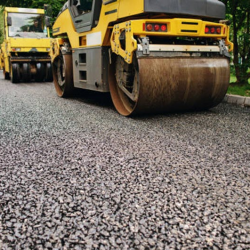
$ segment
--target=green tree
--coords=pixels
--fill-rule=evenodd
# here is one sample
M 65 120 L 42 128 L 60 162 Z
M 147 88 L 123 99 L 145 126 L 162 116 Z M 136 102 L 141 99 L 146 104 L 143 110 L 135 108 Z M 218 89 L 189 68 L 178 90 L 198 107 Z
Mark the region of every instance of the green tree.
M 0 5 L 2 5 L 4 7 L 29 7 L 31 5 L 32 1 L 33 0 L 21 0 L 23 1 L 17 0 L 0 0 Z
M 44 4 L 49 4 L 52 8 L 53 13 L 53 17 L 57 17 L 58 14 L 63 5 L 66 1 L 67 0 L 56 0 L 58 1 L 52 0 L 34 0 L 36 1 L 32 1 L 31 8 L 43 8 Z
M 40 9 L 44 7 L 44 4 L 48 4 L 51 5 L 53 12 L 53 16 L 56 17 L 59 11 L 63 5 L 66 1 L 66 0 L 27 0 L 21 0 L 23 1 L 17 0 L 0 0 L 0 6 L 7 7 L 13 7 L 32 8 L 40 8 Z
M 250 29 L 250 1 L 242 0 L 223 0 L 227 7 L 227 16 L 232 22 L 232 34 L 234 45 L 233 59 L 237 81 L 237 84 L 242 85 L 247 84 L 250 77 L 249 69 L 250 65 L 250 33 L 249 35 Z
M 0 6 L 0 45 L 1 45 L 4 39 L 4 37 L 3 33 L 4 27 L 3 28 L 4 24 L 3 12 L 3 8 L 4 7 Z

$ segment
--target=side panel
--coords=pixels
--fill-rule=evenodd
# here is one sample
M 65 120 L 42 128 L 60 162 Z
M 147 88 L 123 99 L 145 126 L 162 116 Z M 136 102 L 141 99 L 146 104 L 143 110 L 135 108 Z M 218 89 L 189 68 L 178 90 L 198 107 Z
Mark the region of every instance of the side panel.
M 187 15 L 194 16 L 211 18 L 220 19 L 224 19 L 225 17 L 225 5 L 221 2 L 217 0 L 144 0 L 145 5 L 144 10 L 146 12 L 154 12 L 172 14 Z
M 10 55 L 8 51 L 8 45 L 7 41 L 4 41 L 1 46 L 1 62 L 2 60 L 1 65 L 2 63 L 1 67 L 5 69 L 6 72 L 10 72 L 9 61 L 9 57 Z
M 50 48 L 50 43 L 51 39 L 49 38 L 39 38 L 41 39 L 35 38 L 9 38 L 9 41 L 8 39 L 11 48 L 20 48 L 20 51 L 18 52 L 44 52 L 48 53 L 48 49 Z
M 0 48 L 0 69 L 2 70 L 4 66 L 4 55 L 2 50 Z
M 75 29 L 70 13 L 68 9 L 66 9 L 59 15 L 55 22 L 53 26 L 53 31 L 52 29 L 53 35 L 54 37 L 59 36 L 66 33 L 69 38 L 71 46 L 74 48 L 79 46 L 79 38 L 78 34 L 75 30 Z
M 86 48 L 74 49 L 72 54 L 73 58 L 73 69 L 74 87 L 102 92 L 109 92 L 108 78 L 109 56 L 108 52 L 108 48 L 104 47 L 97 47 L 93 48 Z
M 136 0 L 131 0 L 121 1 L 121 0 L 117 2 L 119 2 L 118 13 L 118 19 L 121 18 L 125 18 L 129 16 L 137 15 L 143 13 L 144 5 L 144 0 L 140 0 L 134 1 Z M 153 5 L 154 3 L 154 1 L 156 0 L 152 0 Z

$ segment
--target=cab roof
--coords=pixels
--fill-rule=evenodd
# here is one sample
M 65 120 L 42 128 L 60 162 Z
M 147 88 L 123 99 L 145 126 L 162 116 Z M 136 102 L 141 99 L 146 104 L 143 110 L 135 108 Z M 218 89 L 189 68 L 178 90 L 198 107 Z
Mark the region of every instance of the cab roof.
M 44 14 L 44 9 L 39 9 L 25 8 L 9 7 L 5 7 L 5 11 L 7 12 L 16 13 L 31 13 L 34 14 L 32 13 L 36 14 L 34 13 L 40 14 Z

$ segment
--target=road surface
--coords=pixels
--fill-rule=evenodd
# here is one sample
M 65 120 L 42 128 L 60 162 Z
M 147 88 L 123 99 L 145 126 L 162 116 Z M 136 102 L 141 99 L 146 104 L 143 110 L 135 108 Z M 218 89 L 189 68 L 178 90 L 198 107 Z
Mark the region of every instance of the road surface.
M 127 118 L 121 116 L 115 111 L 109 96 L 85 91 L 81 91 L 75 98 L 63 99 L 56 96 L 53 83 L 24 83 L 14 84 L 4 79 L 0 70 L 0 249 L 250 249 L 250 109 L 223 103 L 207 112 L 185 113 Z

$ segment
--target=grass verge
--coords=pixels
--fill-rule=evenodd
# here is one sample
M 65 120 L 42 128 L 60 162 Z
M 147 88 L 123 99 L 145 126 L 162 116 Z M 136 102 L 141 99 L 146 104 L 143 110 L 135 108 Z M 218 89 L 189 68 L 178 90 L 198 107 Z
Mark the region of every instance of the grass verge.
M 235 85 L 236 79 L 235 75 L 231 75 L 230 79 L 230 83 L 227 93 L 230 94 L 244 96 L 250 97 L 250 79 L 248 83 L 248 84 L 243 85 L 243 86 L 236 84 Z

